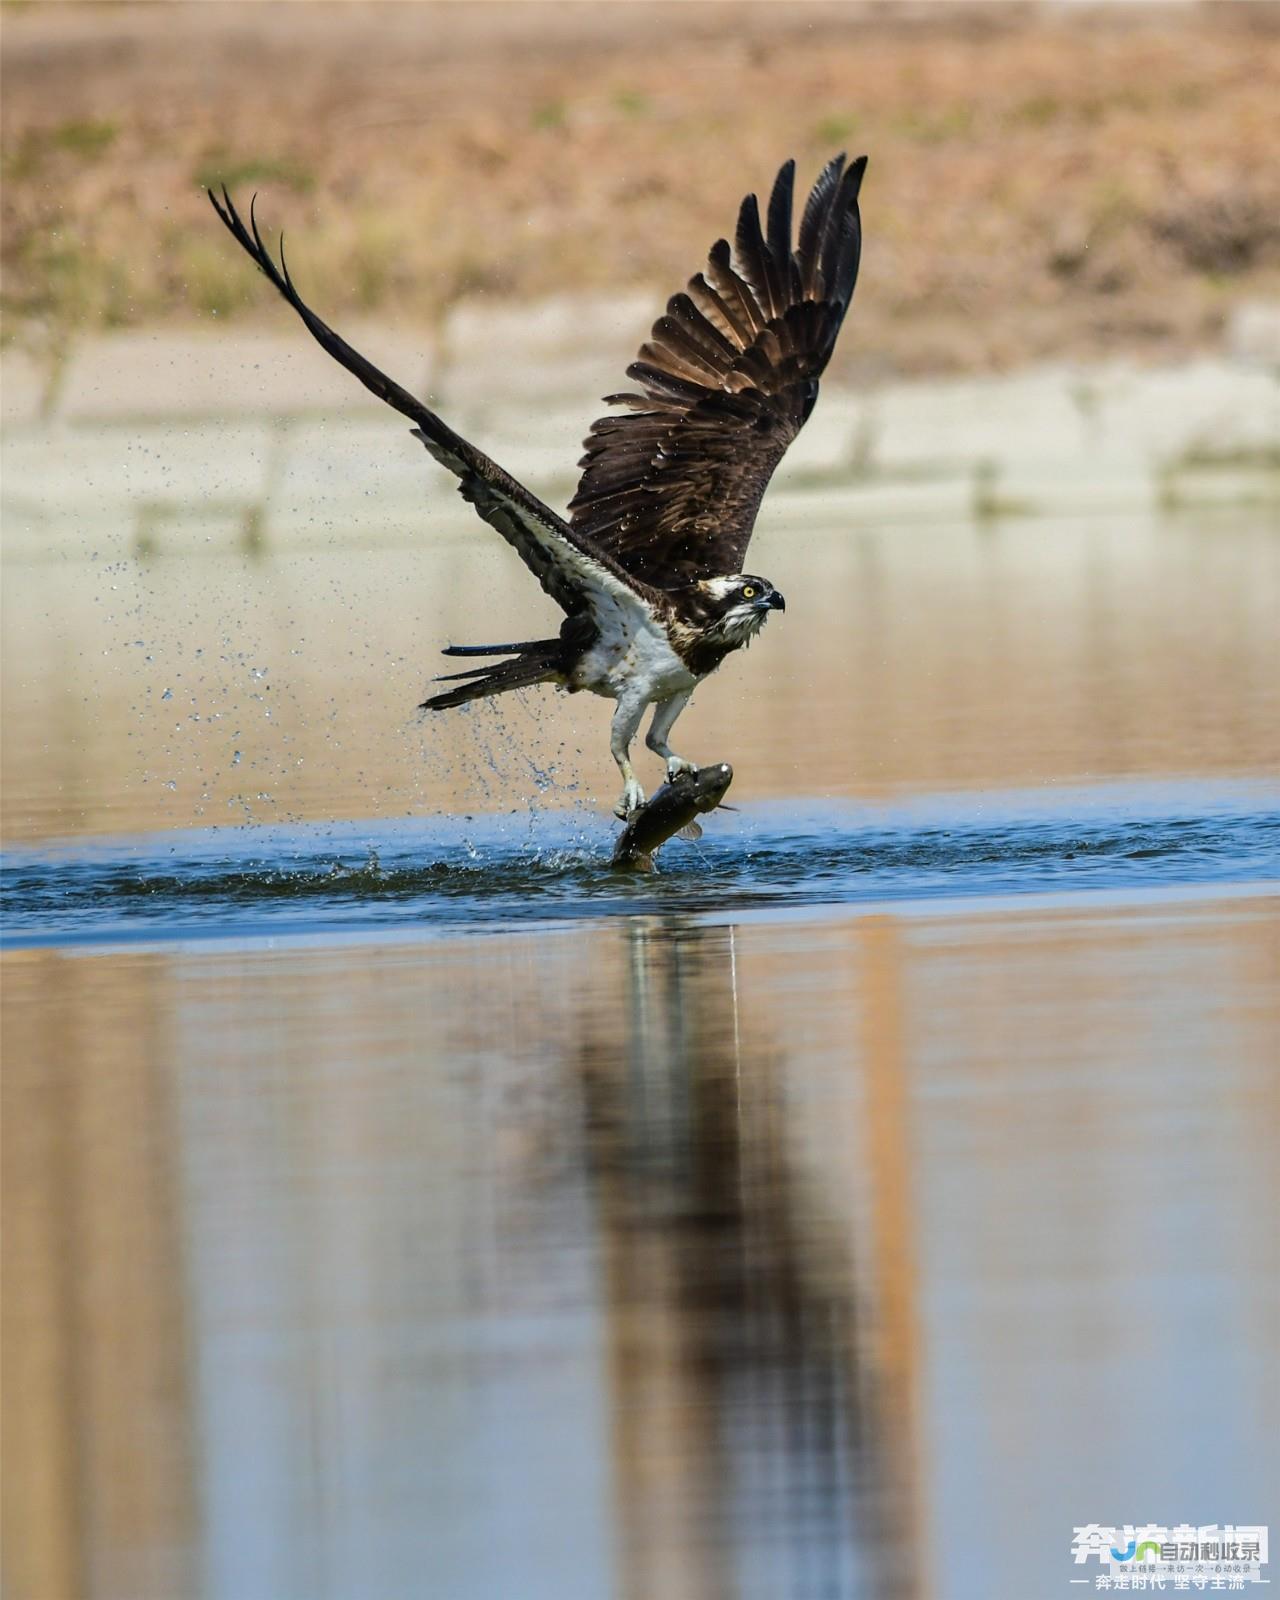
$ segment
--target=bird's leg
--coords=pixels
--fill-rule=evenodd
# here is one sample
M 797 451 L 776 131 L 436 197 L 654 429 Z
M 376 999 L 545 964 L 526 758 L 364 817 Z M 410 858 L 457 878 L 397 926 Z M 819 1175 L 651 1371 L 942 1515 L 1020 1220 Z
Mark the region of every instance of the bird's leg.
M 641 698 L 619 697 L 611 725 L 611 752 L 624 781 L 623 793 L 614 813 L 624 820 L 645 803 L 644 792 L 636 778 L 629 757 L 630 745 L 639 727 L 647 702 Z
M 696 765 L 673 753 L 667 742 L 674 723 L 687 704 L 693 691 L 689 690 L 666 698 L 657 704 L 646 739 L 647 746 L 666 761 L 668 781 L 681 773 L 696 771 Z

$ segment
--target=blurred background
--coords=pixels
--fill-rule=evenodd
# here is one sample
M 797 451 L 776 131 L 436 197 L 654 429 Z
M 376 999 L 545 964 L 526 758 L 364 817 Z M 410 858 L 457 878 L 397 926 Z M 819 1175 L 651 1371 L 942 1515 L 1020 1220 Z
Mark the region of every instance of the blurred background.
M 710 229 L 728 227 L 744 186 L 763 186 L 787 154 L 810 173 L 841 147 L 872 152 L 875 249 L 867 252 L 857 335 L 840 350 L 840 371 L 859 376 L 988 371 L 1019 362 L 1149 352 L 1165 358 L 1249 342 L 1249 301 L 1274 299 L 1280 272 L 1280 180 L 1268 155 L 1276 130 L 1276 9 L 1268 4 L 1108 5 L 247 5 L 6 5 L 5 298 L 9 337 L 51 350 L 107 329 L 245 316 L 278 333 L 286 321 L 209 222 L 201 189 L 219 182 L 271 198 L 264 214 L 291 227 L 312 296 L 336 314 L 382 313 L 432 329 L 478 294 L 513 303 L 551 294 L 666 290 L 690 276 Z
M 837 148 L 871 154 L 863 278 L 818 411 L 785 462 L 762 516 L 758 561 L 800 594 L 816 627 L 776 629 L 756 676 L 720 674 L 687 713 L 691 749 L 724 737 L 752 760 L 761 793 L 860 792 L 1163 770 L 1186 749 L 1218 772 L 1268 760 L 1274 567 L 1261 521 L 1276 508 L 1280 427 L 1280 175 L 1267 156 L 1280 130 L 1280 12 L 1272 5 L 222 5 L 4 6 L 4 491 L 7 588 L 4 824 L 11 839 L 184 823 L 397 814 L 443 805 L 519 804 L 534 782 L 553 804 L 612 782 L 600 731 L 577 703 L 542 695 L 530 720 L 510 700 L 420 727 L 414 715 L 441 641 L 475 638 L 478 587 L 498 629 L 554 626 L 553 611 L 435 473 L 400 423 L 318 350 L 215 222 L 203 189 L 224 181 L 272 230 L 287 229 L 302 290 L 355 341 L 553 504 L 571 496 L 582 439 L 658 311 L 789 154 L 806 183 Z M 1212 544 L 1187 531 L 1198 513 L 1244 513 Z M 1238 681 L 1225 696 L 1210 669 L 1225 654 Z M 961 672 L 964 694 L 934 693 Z
M 1277 1503 L 1277 782 L 1280 754 L 1280 5 L 849 3 L 6 3 L 0 6 L 3 273 L 4 1387 L 4 1591 L 18 1600 L 894 1597 L 1017 1600 L 1072 1594 L 1071 1529 L 1089 1521 L 1265 1522 Z M 789 599 L 766 639 L 703 686 L 680 726 L 685 754 L 735 763 L 737 806 L 643 886 L 605 876 L 615 786 L 603 702 L 534 692 L 424 721 L 415 712 L 444 644 L 543 633 L 555 611 L 392 415 L 319 352 L 217 223 L 203 190 L 223 182 L 287 243 L 299 289 L 343 334 L 557 508 L 571 496 L 583 436 L 663 305 L 789 155 L 806 184 L 837 149 L 868 154 L 861 282 L 819 405 L 767 497 L 750 559 Z

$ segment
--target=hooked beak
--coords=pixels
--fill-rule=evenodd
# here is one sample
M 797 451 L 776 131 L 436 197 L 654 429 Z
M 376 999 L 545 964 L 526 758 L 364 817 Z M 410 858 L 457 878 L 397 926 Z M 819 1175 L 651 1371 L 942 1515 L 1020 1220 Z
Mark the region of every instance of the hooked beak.
M 769 597 L 766 603 L 768 609 L 775 609 L 779 611 L 785 611 L 786 607 L 785 599 L 783 595 L 775 591 Z

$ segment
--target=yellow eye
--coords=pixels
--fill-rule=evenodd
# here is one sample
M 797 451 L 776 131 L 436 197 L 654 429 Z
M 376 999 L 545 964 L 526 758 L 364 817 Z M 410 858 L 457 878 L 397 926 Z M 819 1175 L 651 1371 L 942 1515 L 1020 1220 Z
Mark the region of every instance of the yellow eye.
M 752 585 L 745 585 L 741 591 L 744 598 L 750 600 L 754 598 L 757 591 Z

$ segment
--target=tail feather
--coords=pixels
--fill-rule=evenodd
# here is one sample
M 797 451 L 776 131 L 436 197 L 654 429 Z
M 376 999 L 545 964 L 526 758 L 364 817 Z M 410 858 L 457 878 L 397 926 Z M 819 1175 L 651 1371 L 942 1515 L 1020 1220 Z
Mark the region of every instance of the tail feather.
M 549 646 L 558 641 L 548 640 L 539 640 L 497 645 L 451 645 L 443 648 L 441 653 L 448 656 L 485 656 L 514 655 L 538 647 Z
M 511 658 L 453 674 L 443 675 L 435 681 L 454 682 L 465 680 L 456 687 L 430 697 L 421 704 L 419 709 L 443 710 L 455 707 L 476 699 L 560 679 L 563 671 L 562 647 L 560 639 L 527 642 L 521 646 L 499 648 Z M 495 653 L 498 647 L 451 647 L 444 654 Z
M 496 663 L 490 662 L 482 666 L 475 667 L 454 673 L 436 675 L 432 681 L 437 682 L 450 682 L 484 676 L 495 670 Z

